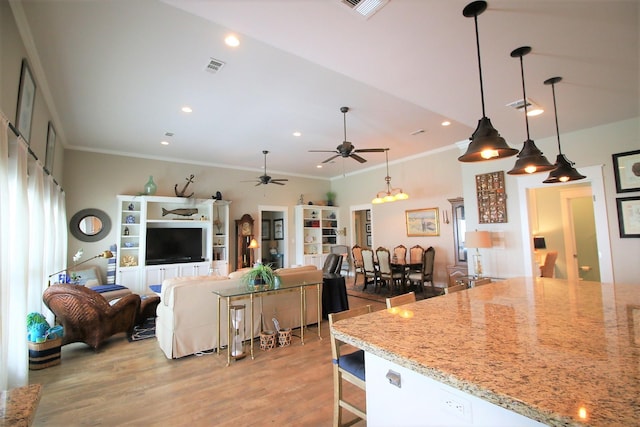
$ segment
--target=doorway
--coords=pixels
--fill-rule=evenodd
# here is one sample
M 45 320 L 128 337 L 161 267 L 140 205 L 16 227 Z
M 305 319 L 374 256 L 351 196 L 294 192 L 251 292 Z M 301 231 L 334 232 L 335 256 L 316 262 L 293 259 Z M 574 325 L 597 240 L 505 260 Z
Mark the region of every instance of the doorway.
M 350 226 L 351 232 L 351 237 L 350 241 L 354 243 L 351 245 L 358 245 L 363 248 L 367 247 L 369 248 L 373 247 L 372 220 L 372 216 L 371 205 L 358 205 L 350 207 L 351 215 L 351 222 Z
M 260 258 L 264 264 L 270 264 L 274 269 L 286 267 L 289 263 L 288 256 L 288 207 L 284 206 L 268 206 L 260 205 L 258 218 L 260 230 L 259 250 Z
M 551 242 L 547 241 L 547 248 L 558 249 L 558 265 L 556 269 L 556 277 L 572 280 L 593 280 L 597 268 L 600 282 L 613 283 L 613 273 L 602 169 L 599 165 L 579 169 L 588 178 L 578 182 L 551 185 L 543 184 L 539 174 L 519 178 L 518 182 L 520 202 L 520 206 L 526 207 L 528 218 L 522 221 L 522 234 L 525 271 L 530 271 L 534 277 L 539 275 L 533 248 L 533 235 L 548 234 L 551 238 Z M 585 267 L 592 273 L 588 275 L 578 267 Z M 554 199 L 558 201 L 556 207 L 548 205 Z M 577 246 L 584 246 L 585 251 L 573 249 Z

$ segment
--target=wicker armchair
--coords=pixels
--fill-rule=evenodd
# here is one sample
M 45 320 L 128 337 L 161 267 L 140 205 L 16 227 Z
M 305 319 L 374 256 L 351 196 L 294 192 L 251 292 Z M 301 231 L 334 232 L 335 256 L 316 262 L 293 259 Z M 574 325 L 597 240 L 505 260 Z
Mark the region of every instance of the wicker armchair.
M 44 291 L 43 298 L 44 303 L 55 315 L 58 321 L 63 325 L 64 333 L 62 340 L 62 345 L 75 342 L 83 342 L 97 350 L 101 343 L 113 335 L 120 332 L 126 332 L 128 337 L 132 334 L 141 303 L 140 296 L 136 294 L 128 294 L 111 306 L 102 295 L 86 287 L 72 284 L 57 284 L 49 287 Z

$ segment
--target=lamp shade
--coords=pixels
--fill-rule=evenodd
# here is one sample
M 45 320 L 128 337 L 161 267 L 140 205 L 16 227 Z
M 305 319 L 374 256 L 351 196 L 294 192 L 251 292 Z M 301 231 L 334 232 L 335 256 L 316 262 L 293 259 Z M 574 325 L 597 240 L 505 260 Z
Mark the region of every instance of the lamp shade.
M 534 245 L 534 249 L 546 249 L 546 245 L 545 238 L 542 236 L 534 236 L 533 241 Z
M 248 247 L 252 249 L 255 249 L 259 247 L 259 246 L 256 239 L 251 239 L 250 243 Z
M 489 231 L 479 231 L 467 231 L 465 234 L 465 246 L 468 248 L 490 248 L 492 245 L 491 241 L 491 237 Z

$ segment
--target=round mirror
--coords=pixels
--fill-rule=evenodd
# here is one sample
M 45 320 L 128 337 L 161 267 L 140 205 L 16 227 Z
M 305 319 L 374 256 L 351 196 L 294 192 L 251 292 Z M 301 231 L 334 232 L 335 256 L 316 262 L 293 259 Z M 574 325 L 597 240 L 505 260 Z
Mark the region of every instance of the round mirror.
M 111 226 L 110 220 L 107 214 L 103 211 L 96 209 L 83 209 L 76 213 L 71 219 L 69 225 L 71 234 L 79 240 L 87 242 L 93 242 L 101 240 L 109 233 Z

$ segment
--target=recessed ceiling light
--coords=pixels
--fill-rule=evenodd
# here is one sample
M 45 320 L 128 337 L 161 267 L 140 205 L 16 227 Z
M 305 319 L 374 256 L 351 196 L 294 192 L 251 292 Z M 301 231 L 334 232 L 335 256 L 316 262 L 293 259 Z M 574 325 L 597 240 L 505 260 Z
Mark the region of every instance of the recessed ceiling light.
M 319 169 L 323 167 L 323 165 L 322 164 L 318 164 L 316 167 Z
M 234 35 L 232 34 L 233 35 L 228 35 L 225 39 L 225 44 L 226 44 L 231 47 L 235 47 L 239 46 L 240 42 L 238 38 Z
M 191 113 L 193 111 L 191 107 L 187 106 L 183 106 L 181 110 L 186 113 Z
M 440 124 L 443 126 L 447 126 L 451 125 L 451 122 L 449 121 L 444 121 Z
M 297 131 L 295 131 L 294 133 L 293 131 L 293 136 L 300 137 L 302 135 L 301 132 Z
M 163 145 L 165 146 L 169 145 L 169 142 L 164 140 L 160 142 L 162 146 Z

